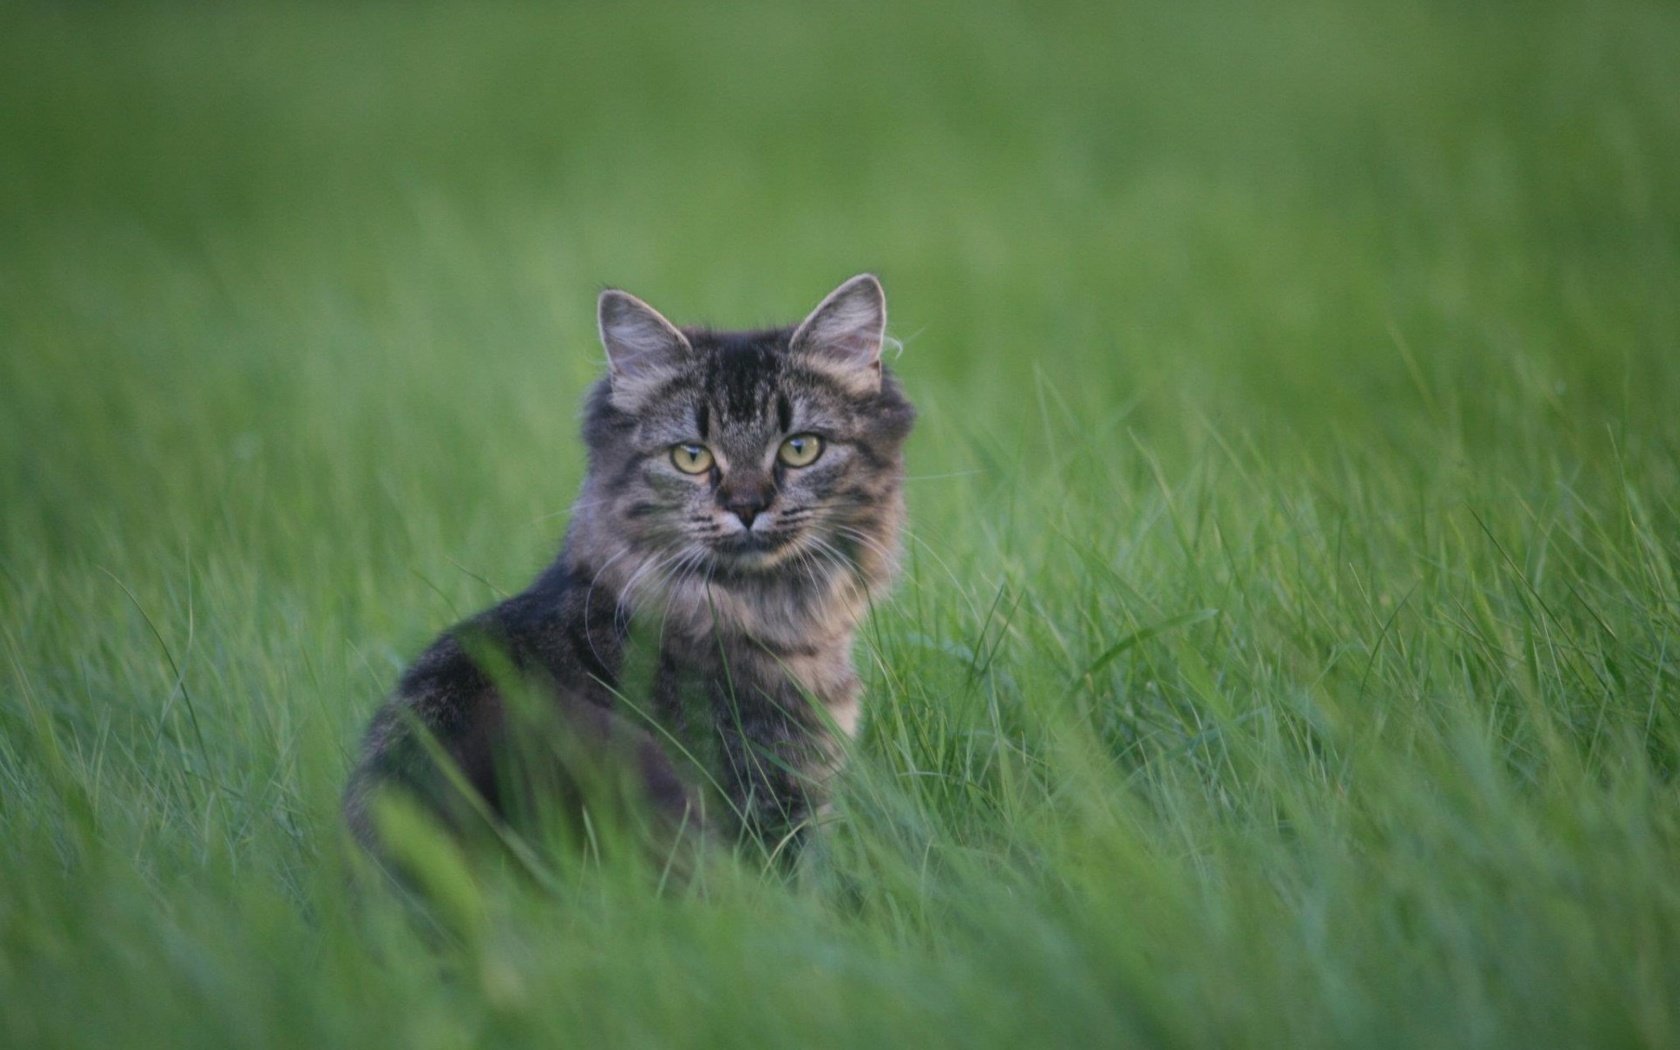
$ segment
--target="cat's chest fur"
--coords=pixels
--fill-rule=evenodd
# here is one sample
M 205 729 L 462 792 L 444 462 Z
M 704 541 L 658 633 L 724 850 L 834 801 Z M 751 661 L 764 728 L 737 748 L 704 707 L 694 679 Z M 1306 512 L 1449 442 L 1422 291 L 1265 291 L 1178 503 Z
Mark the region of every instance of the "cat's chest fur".
M 639 663 L 655 652 L 660 673 L 653 681 L 653 694 L 663 708 L 683 707 L 683 720 L 692 724 L 697 703 L 725 709 L 708 712 L 708 720 L 723 727 L 739 712 L 777 714 L 815 729 L 831 729 L 849 738 L 857 729 L 861 688 L 851 660 L 856 631 L 869 606 L 869 582 L 850 570 L 842 572 L 790 572 L 743 580 L 689 579 L 679 581 L 647 597 L 626 635 L 630 663 Z

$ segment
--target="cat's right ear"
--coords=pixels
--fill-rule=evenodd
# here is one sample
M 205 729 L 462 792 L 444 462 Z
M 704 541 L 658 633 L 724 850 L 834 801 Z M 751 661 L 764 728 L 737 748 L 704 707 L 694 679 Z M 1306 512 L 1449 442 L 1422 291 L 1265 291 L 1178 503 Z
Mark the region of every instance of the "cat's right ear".
M 602 291 L 598 301 L 598 324 L 601 341 L 610 365 L 610 377 L 615 403 L 628 404 L 679 369 L 692 353 L 691 345 L 683 334 L 657 311 L 637 297 L 616 289 Z
M 886 321 L 886 306 L 882 287 L 875 275 L 864 273 L 847 280 L 827 296 L 798 327 L 789 339 L 790 351 L 802 357 L 807 366 L 825 374 L 856 394 L 873 395 L 881 390 L 882 374 L 880 361 Z

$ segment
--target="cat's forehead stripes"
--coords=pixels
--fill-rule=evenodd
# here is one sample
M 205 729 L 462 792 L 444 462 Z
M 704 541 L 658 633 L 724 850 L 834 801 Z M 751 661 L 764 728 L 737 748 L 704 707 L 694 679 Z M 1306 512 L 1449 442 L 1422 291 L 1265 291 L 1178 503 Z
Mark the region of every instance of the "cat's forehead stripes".
M 708 420 L 714 428 L 721 423 L 755 425 L 771 421 L 784 433 L 812 424 L 809 416 L 828 426 L 838 426 L 868 409 L 857 398 L 826 373 L 810 369 L 788 348 L 789 329 L 736 333 L 716 333 L 692 328 L 685 332 L 694 343 L 698 372 L 692 387 L 722 419 Z
M 728 335 L 702 340 L 701 350 L 705 364 L 703 390 L 705 399 L 730 423 L 755 424 L 763 421 L 768 410 L 773 410 L 773 401 L 785 361 L 773 333 Z

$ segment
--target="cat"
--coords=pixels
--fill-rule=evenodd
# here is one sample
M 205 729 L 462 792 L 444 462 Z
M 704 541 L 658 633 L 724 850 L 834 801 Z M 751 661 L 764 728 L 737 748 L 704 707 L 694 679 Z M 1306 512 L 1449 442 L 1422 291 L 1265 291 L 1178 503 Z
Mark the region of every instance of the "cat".
M 418 657 L 369 724 L 343 803 L 353 837 L 379 851 L 379 797 L 393 791 L 455 831 L 472 822 L 507 822 L 530 807 L 583 805 L 589 779 L 615 781 L 636 808 L 662 823 L 754 841 L 784 858 L 794 858 L 826 803 L 828 784 L 858 726 L 861 697 L 851 653 L 860 621 L 897 575 L 905 513 L 903 452 L 916 412 L 882 358 L 886 319 L 885 293 L 875 276 L 863 273 L 839 285 L 798 326 L 741 332 L 676 327 L 641 299 L 611 288 L 598 297 L 598 326 L 609 369 L 587 395 L 582 434 L 587 450 L 587 472 L 558 557 L 526 590 L 448 630 Z M 644 696 L 627 695 L 627 662 L 639 652 L 650 670 Z

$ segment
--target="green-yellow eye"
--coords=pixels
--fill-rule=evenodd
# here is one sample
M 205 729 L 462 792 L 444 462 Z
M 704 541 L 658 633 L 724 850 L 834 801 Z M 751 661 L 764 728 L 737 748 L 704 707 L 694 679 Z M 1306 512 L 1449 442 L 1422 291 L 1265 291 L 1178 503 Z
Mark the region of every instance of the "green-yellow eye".
M 713 455 L 704 445 L 693 443 L 680 443 L 671 448 L 670 454 L 673 464 L 682 472 L 693 475 L 701 474 L 710 469 L 713 463 Z
M 813 463 L 821 454 L 823 447 L 822 439 L 814 434 L 799 434 L 788 438 L 781 445 L 778 451 L 778 457 L 782 463 L 792 467 L 802 467 Z

